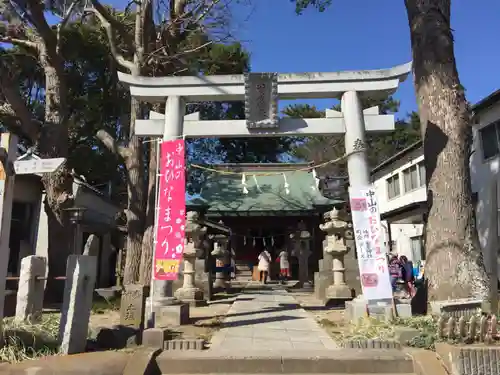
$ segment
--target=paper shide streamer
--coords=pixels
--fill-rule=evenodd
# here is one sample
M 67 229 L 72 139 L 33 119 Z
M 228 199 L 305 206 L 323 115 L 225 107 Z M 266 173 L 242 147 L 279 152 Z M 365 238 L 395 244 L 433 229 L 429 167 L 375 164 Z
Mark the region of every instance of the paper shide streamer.
M 242 177 L 241 183 L 243 187 L 243 194 L 248 194 L 249 190 L 248 192 L 246 180 L 246 176 L 243 172 Z
M 284 172 L 283 174 L 284 182 L 284 186 L 286 195 L 289 195 L 290 193 L 290 189 L 289 191 L 290 186 L 287 180 L 287 178 Z

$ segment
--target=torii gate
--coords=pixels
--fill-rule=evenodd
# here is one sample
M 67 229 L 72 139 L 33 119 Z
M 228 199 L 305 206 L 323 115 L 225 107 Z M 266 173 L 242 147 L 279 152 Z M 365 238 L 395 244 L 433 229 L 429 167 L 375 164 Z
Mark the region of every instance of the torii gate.
M 166 103 L 166 114 L 151 113 L 150 120 L 136 120 L 135 134 L 139 136 L 163 136 L 164 140 L 176 139 L 183 135 L 187 137 L 261 137 L 294 135 L 345 134 L 345 144 L 347 159 L 349 182 L 352 187 L 364 187 L 370 185 L 370 173 L 364 148 L 365 140 L 365 131 L 393 131 L 395 122 L 393 115 L 380 115 L 378 107 L 374 107 L 363 110 L 360 99 L 366 97 L 383 99 L 395 92 L 411 71 L 411 63 L 387 69 L 377 70 L 310 73 L 288 73 L 284 74 L 254 73 L 235 75 L 155 77 L 138 77 L 118 72 L 118 77 L 121 82 L 129 86 L 131 95 L 138 99 L 152 103 Z M 341 112 L 326 109 L 326 118 L 302 119 L 288 118 L 278 119 L 278 100 L 283 99 L 317 99 L 320 98 L 341 98 Z M 200 120 L 198 113 L 185 116 L 185 105 L 190 102 L 213 101 L 245 101 L 246 120 Z M 172 297 L 171 282 L 154 281 L 154 305 L 168 304 Z

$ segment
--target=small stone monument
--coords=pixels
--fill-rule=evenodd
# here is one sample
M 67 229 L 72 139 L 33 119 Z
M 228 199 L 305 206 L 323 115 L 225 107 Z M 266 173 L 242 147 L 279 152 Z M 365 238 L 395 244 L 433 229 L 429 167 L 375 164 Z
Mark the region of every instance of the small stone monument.
M 144 322 L 146 299 L 149 293 L 149 286 L 135 284 L 124 285 L 124 288 L 122 292 L 120 308 L 120 324 L 124 326 L 132 327 L 135 329 L 140 330 L 144 329 Z
M 311 255 L 310 246 L 310 240 L 311 236 L 309 231 L 306 230 L 305 222 L 300 221 L 298 225 L 298 230 L 294 233 L 290 234 L 290 238 L 293 242 L 293 249 L 292 255 L 296 256 L 298 260 L 299 268 L 299 282 L 298 286 L 303 287 L 309 283 L 309 256 Z
M 326 213 L 324 217 L 327 221 L 320 225 L 320 229 L 327 233 L 326 244 L 324 251 L 332 256 L 333 284 L 328 287 L 326 291 L 326 302 L 335 301 L 339 302 L 352 299 L 352 293 L 350 288 L 345 281 L 345 276 L 344 257 L 349 251 L 349 247 L 346 246 L 345 241 L 353 238 L 352 226 L 348 221 L 347 215 L 342 215 L 335 207 L 332 211 Z
M 203 252 L 202 245 L 203 239 L 208 229 L 198 223 L 199 215 L 197 212 L 187 212 L 186 235 L 186 242 L 184 250 L 184 256 L 183 260 L 184 264 L 183 277 L 183 285 L 175 293 L 175 297 L 180 301 L 188 303 L 192 306 L 200 306 L 205 304 L 203 291 L 195 285 L 196 263 L 196 259 L 201 256 Z
M 66 280 L 64 292 L 64 296 L 59 332 L 59 340 L 61 343 L 61 353 L 66 354 L 72 354 L 84 352 L 86 348 L 89 322 L 97 270 L 97 260 L 95 256 L 79 255 L 69 255 L 67 261 Z
M 47 266 L 45 257 L 31 255 L 23 258 L 21 262 L 19 285 L 17 295 L 16 311 L 15 320 L 19 322 L 26 321 L 34 322 L 38 321 L 41 317 L 43 307 L 44 291 L 44 281 L 43 279 L 46 273 Z

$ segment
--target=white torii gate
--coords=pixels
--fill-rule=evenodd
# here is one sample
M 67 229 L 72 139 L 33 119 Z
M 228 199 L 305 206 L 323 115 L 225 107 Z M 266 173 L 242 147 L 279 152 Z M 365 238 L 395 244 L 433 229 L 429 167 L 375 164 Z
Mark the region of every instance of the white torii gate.
M 136 121 L 135 134 L 141 136 L 163 136 L 164 140 L 176 139 L 183 135 L 189 137 L 262 137 L 292 135 L 345 134 L 345 144 L 350 185 L 354 187 L 363 187 L 370 184 L 370 174 L 365 151 L 352 153 L 364 149 L 365 139 L 365 131 L 390 131 L 394 129 L 394 115 L 380 115 L 377 106 L 363 110 L 360 99 L 366 97 L 383 99 L 395 92 L 411 71 L 411 63 L 387 69 L 379 70 L 312 73 L 262 74 L 204 76 L 156 77 L 136 77 L 128 74 L 118 73 L 119 80 L 129 86 L 131 95 L 141 100 L 153 103 L 166 103 L 166 115 L 151 112 L 150 119 Z M 319 98 L 341 98 L 341 112 L 326 109 L 326 118 L 302 119 L 287 118 L 277 119 L 277 102 L 281 99 L 317 99 Z M 224 102 L 245 100 L 246 120 L 200 120 L 198 113 L 185 116 L 185 104 L 190 102 L 213 101 Z M 172 296 L 172 282 L 154 282 L 154 305 L 170 304 Z

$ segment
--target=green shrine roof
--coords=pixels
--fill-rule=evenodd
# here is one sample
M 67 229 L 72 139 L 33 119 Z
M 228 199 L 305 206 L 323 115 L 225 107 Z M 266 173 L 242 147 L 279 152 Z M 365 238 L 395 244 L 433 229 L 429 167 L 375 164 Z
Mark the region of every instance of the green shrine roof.
M 226 214 L 251 213 L 273 212 L 290 213 L 295 212 L 314 211 L 323 206 L 332 206 L 343 202 L 325 198 L 318 189 L 314 174 L 309 171 L 295 171 L 304 166 L 303 164 L 241 164 L 239 165 L 225 165 L 226 169 L 219 168 L 226 171 L 244 173 L 244 179 L 241 175 L 233 175 L 214 172 L 209 178 L 202 190 L 198 202 L 203 201 L 208 207 L 208 214 L 222 213 Z M 258 175 L 269 172 L 280 174 L 266 175 Z

